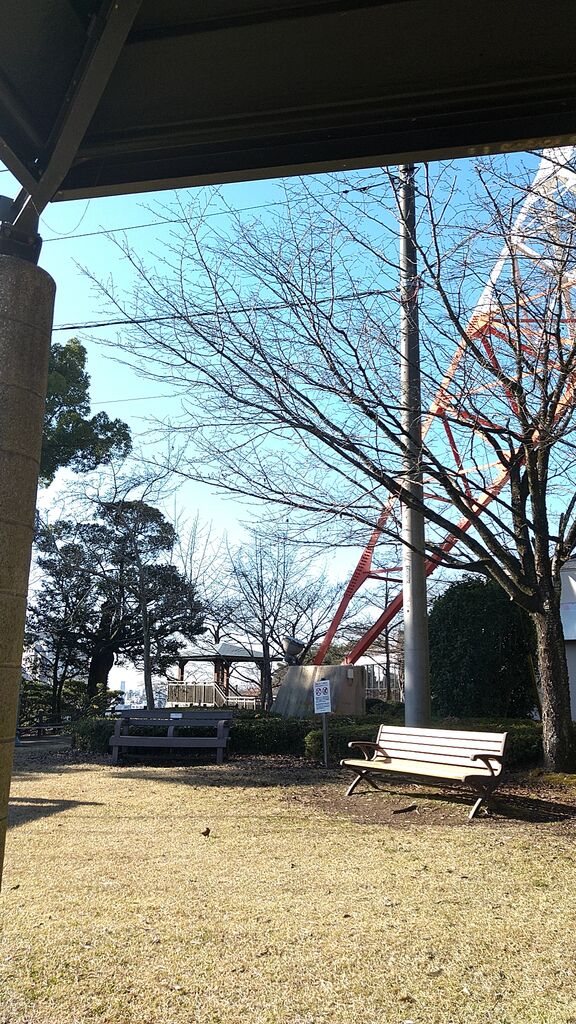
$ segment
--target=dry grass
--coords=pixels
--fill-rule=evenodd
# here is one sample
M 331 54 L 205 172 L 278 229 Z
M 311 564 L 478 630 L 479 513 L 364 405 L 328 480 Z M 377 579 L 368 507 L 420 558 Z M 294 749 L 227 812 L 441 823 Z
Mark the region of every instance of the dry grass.
M 353 1024 L 482 1024 L 576 1024 L 575 946 L 576 854 L 571 827 L 498 818 L 468 826 L 462 804 L 449 805 L 458 819 L 428 823 L 424 815 L 399 815 L 377 823 L 353 821 L 341 811 L 342 781 L 284 763 L 239 761 L 226 766 L 162 767 L 65 764 L 22 764 L 13 784 L 13 825 L 9 838 L 0 939 L 0 1023 L 8 1024 L 87 1024 L 96 1020 L 118 1024 Z M 369 798 L 390 809 L 390 798 L 379 794 Z

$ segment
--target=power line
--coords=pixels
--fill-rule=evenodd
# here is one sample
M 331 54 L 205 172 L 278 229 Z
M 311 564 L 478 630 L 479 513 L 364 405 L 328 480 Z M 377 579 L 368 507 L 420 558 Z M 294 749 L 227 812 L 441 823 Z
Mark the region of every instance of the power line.
M 172 313 L 153 317 L 133 317 L 121 318 L 105 321 L 95 321 L 78 324 L 66 324 L 53 326 L 53 331 L 65 331 L 86 330 L 116 326 L 144 326 L 148 324 L 175 321 L 185 322 L 188 318 L 182 313 Z M 375 289 L 361 292 L 332 296 L 322 299 L 315 300 L 315 305 L 322 305 L 327 303 L 356 301 L 369 298 L 387 296 L 398 299 L 397 289 Z M 266 312 L 271 312 L 292 309 L 300 309 L 305 307 L 305 302 L 285 302 L 281 303 L 269 304 L 260 306 L 238 307 L 227 310 L 231 314 Z M 194 320 L 203 319 L 218 315 L 217 311 L 194 311 Z
M 90 400 L 91 407 L 102 405 L 106 406 L 114 404 L 121 404 L 144 401 L 148 401 L 162 399 L 172 399 L 174 396 L 173 392 L 168 394 L 164 394 L 143 396 L 136 396 L 129 398 L 110 400 Z
M 43 239 L 43 245 L 56 242 L 104 236 L 144 229 L 186 223 L 186 217 L 170 218 L 107 229 L 101 228 L 94 231 L 75 234 L 59 233 L 56 237 Z M 203 215 L 203 219 L 207 219 L 237 214 L 254 212 L 275 207 L 288 205 L 289 200 L 273 200 L 269 202 L 227 210 L 219 210 L 208 212 Z M 318 198 L 326 198 L 334 195 L 333 191 L 318 194 Z M 336 195 L 347 195 L 350 189 Z

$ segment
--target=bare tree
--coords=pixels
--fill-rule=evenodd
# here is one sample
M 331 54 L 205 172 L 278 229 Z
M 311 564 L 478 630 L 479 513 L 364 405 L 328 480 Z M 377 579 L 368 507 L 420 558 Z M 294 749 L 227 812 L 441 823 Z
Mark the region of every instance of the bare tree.
M 177 522 L 177 539 L 174 553 L 185 576 L 196 589 L 201 598 L 204 611 L 204 635 L 216 648 L 221 641 L 233 639 L 236 635 L 239 616 L 238 612 L 239 596 L 231 591 L 230 583 L 231 565 L 229 550 L 225 534 L 217 535 L 211 523 L 203 523 L 198 513 L 188 524 L 181 521 Z
M 314 558 L 309 552 L 290 543 L 286 537 L 267 535 L 254 531 L 248 543 L 230 550 L 230 590 L 236 599 L 235 628 L 239 637 L 256 643 L 262 650 L 261 702 L 263 707 L 269 708 L 272 703 L 272 659 L 283 656 L 283 641 L 285 637 L 295 637 L 303 642 L 301 660 L 325 632 L 335 609 L 339 594 L 339 586 L 329 582 L 325 573 L 314 566 Z
M 406 449 L 398 384 L 397 184 L 393 173 L 379 172 L 288 187 L 284 212 L 248 222 L 232 213 L 219 230 L 198 206 L 178 207 L 185 228 L 161 262 L 149 264 L 126 252 L 140 280 L 131 314 L 139 320 L 126 343 L 132 358 L 147 375 L 171 383 L 182 396 L 181 417 L 165 427 L 183 442 L 174 467 L 183 475 L 290 510 L 302 529 L 323 521 L 332 531 L 332 539 L 357 539 L 359 528 L 379 528 L 383 538 L 398 544 L 396 499 L 417 506 L 417 500 L 402 487 L 402 462 Z M 532 616 L 538 640 L 538 666 L 546 766 L 559 769 L 573 764 L 569 686 L 559 605 L 560 568 L 576 547 L 576 477 L 574 454 L 576 346 L 572 307 L 576 268 L 576 198 L 572 151 L 561 150 L 521 163 L 502 159 L 420 174 L 419 240 L 423 391 L 430 403 L 422 454 L 429 563 L 489 575 Z M 110 300 L 126 312 L 123 302 L 109 290 Z

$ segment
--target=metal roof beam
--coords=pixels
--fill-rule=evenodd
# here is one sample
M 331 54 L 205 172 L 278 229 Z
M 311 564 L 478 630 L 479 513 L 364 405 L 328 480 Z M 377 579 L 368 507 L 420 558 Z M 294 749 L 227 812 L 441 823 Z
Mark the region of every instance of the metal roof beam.
M 34 199 L 37 210 L 41 212 L 53 196 L 69 170 L 123 47 L 143 0 L 104 0 L 99 13 L 91 21 L 85 48 L 45 148 L 46 164 L 39 167 L 38 185 L 34 191 Z

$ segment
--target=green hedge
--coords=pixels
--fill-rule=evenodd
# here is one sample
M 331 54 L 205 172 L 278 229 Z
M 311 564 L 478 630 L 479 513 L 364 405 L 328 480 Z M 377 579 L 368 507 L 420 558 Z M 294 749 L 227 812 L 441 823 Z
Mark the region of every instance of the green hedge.
M 294 718 L 287 718 L 269 713 L 257 712 L 235 718 L 230 734 L 229 749 L 231 753 L 246 754 L 287 754 L 304 757 L 306 737 L 313 725 L 313 721 Z
M 115 730 L 115 720 L 110 718 L 91 718 L 79 720 L 73 724 L 71 736 L 72 740 L 72 746 L 79 750 L 90 753 L 109 753 L 109 740 Z
M 451 718 L 433 721 L 433 727 L 458 730 L 508 732 L 508 741 L 507 766 L 512 769 L 536 765 L 542 760 L 542 730 L 541 723 L 528 720 L 459 719 Z M 369 716 L 362 723 L 342 725 L 337 718 L 330 719 L 328 736 L 330 757 L 334 762 L 348 756 L 356 756 L 348 750 L 348 742 L 355 740 L 375 741 L 380 722 Z M 316 760 L 323 760 L 323 743 L 322 730 L 316 729 L 307 734 L 305 752 L 307 757 Z
M 275 714 L 263 712 L 241 712 L 235 719 L 231 730 L 229 748 L 231 753 L 250 755 L 288 754 L 294 756 L 303 756 L 319 762 L 323 759 L 322 729 L 318 727 L 318 718 L 310 719 L 283 718 Z M 465 729 L 483 731 L 509 731 L 508 765 L 511 769 L 537 765 L 542 759 L 541 724 L 530 720 L 480 719 L 459 719 L 452 718 L 434 720 L 433 725 L 440 728 Z M 375 740 L 379 725 L 383 722 L 402 725 L 402 706 L 389 705 L 361 718 L 331 716 L 329 720 L 329 753 L 333 763 L 348 755 L 348 743 L 353 740 Z M 108 718 L 78 720 L 73 727 L 72 742 L 77 749 L 90 753 L 109 754 L 109 739 L 114 730 L 116 720 Z M 142 728 L 141 733 L 153 734 L 154 730 Z
M 305 756 L 305 738 L 315 723 L 309 720 L 293 719 L 285 719 L 278 715 L 264 712 L 250 712 L 242 711 L 235 717 L 230 736 L 229 749 L 231 753 L 246 754 L 289 754 L 297 756 Z M 74 724 L 72 735 L 73 746 L 82 751 L 95 754 L 109 753 L 109 740 L 115 729 L 115 720 L 107 718 L 80 720 Z M 165 729 L 148 727 L 130 728 L 130 734 L 165 735 Z M 200 734 L 196 728 L 193 734 Z M 182 735 L 186 735 L 186 730 L 182 730 Z

